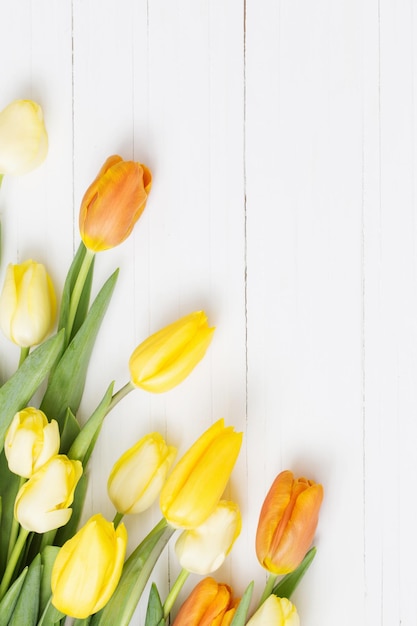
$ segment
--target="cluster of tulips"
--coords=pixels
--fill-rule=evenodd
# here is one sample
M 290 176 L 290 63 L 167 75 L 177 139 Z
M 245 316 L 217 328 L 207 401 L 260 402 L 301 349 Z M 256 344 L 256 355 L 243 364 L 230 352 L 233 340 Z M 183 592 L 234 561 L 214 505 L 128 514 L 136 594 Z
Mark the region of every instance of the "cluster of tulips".
M 299 617 L 290 597 L 315 555 L 312 545 L 323 495 L 322 486 L 304 478 L 295 478 L 291 471 L 281 471 L 273 483 L 260 512 L 255 548 L 260 564 L 269 574 L 265 589 L 254 607 L 252 582 L 240 599 L 234 598 L 230 586 L 211 577 L 230 552 L 243 524 L 237 503 L 222 499 L 241 447 L 242 435 L 220 420 L 207 429 L 175 465 L 177 450 L 155 432 L 147 434 L 121 456 L 108 477 L 108 494 L 116 512 L 111 522 L 99 512 L 78 528 L 86 490 L 86 468 L 106 416 L 133 388 L 160 394 L 183 382 L 205 355 L 214 334 L 203 311 L 192 312 L 151 335 L 134 350 L 129 359 L 130 380 L 116 392 L 111 383 L 91 416 L 81 424 L 77 417 L 91 352 L 117 278 L 117 271 L 111 275 L 90 304 L 95 255 L 120 244 L 127 238 L 146 206 L 153 178 L 147 166 L 111 155 L 85 194 L 80 207 L 80 246 L 69 269 L 58 308 L 55 289 L 44 265 L 31 260 L 7 266 L 0 301 L 0 327 L 6 337 L 21 349 L 18 369 L 0 388 L 0 624 L 46 626 L 65 623 L 67 615 L 79 626 L 128 625 L 159 557 L 172 536 L 176 533 L 175 552 L 182 570 L 164 601 L 153 584 L 147 605 L 146 626 L 163 626 L 172 612 L 179 593 L 190 573 L 203 577 L 176 613 L 175 626 L 230 626 L 270 624 L 292 626 L 299 624 Z M 31 101 L 15 101 L 0 113 L 0 185 L 4 175 L 24 174 L 46 158 L 48 141 L 40 106 Z M 159 500 L 161 520 L 127 558 L 127 530 L 122 520 L 125 515 L 140 514 Z M 29 403 L 42 384 L 44 392 L 38 407 Z

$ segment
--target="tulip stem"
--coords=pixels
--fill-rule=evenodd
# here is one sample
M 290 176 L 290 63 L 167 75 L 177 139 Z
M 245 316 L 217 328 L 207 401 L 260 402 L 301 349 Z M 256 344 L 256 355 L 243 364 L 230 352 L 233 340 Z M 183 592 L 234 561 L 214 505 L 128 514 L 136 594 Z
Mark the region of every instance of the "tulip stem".
M 26 540 L 30 532 L 22 527 L 15 543 L 11 554 L 6 567 L 0 587 L 0 602 L 8 590 L 11 581 L 20 556 L 25 546 Z
M 67 340 L 68 341 L 71 336 L 72 330 L 81 296 L 88 274 L 90 267 L 95 255 L 94 252 L 87 248 L 71 294 L 67 326 L 65 331 Z
M 19 366 L 20 367 L 25 360 L 28 355 L 29 355 L 30 347 L 21 347 L 20 353 Z
M 119 512 L 116 512 L 116 513 L 113 520 L 113 524 L 115 529 L 117 528 L 124 516 L 124 514 Z
M 109 413 L 119 401 L 120 401 L 134 389 L 135 389 L 135 387 L 131 381 L 127 383 L 122 387 L 113 395 L 108 408 L 107 413 Z
M 0 174 L 0 189 L 2 184 L 2 183 L 4 175 L 5 174 Z
M 190 573 L 189 571 L 183 568 L 179 574 L 168 594 L 163 606 L 164 616 L 165 621 L 168 617 L 176 600 L 179 593 L 188 577 Z
M 8 560 L 10 559 L 17 537 L 19 529 L 19 524 L 13 515 L 10 532 L 7 559 Z M 17 494 L 20 490 L 20 489 L 26 481 L 26 478 L 20 477 L 19 486 L 18 484 Z
M 271 595 L 276 581 L 277 576 L 274 574 L 270 573 L 260 600 L 259 603 L 258 607 L 262 605 L 265 600 Z

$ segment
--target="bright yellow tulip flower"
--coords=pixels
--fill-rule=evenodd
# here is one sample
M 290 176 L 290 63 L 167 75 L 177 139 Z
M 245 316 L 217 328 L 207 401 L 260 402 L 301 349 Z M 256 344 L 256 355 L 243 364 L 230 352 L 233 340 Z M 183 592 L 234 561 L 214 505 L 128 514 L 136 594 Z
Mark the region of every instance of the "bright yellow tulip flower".
M 79 225 L 81 237 L 86 247 L 94 252 L 98 252 L 115 247 L 124 241 L 130 234 L 135 224 L 144 210 L 152 184 L 152 174 L 145 165 L 131 161 L 125 161 L 117 154 L 107 159 L 96 178 L 87 190 L 82 200 L 79 217 Z
M 270 595 L 247 623 L 247 626 L 299 626 L 300 622 L 296 608 L 292 602 L 286 598 L 279 598 L 274 595 Z
M 46 157 L 48 149 L 48 139 L 44 123 L 42 109 L 38 104 L 30 100 L 15 100 L 0 112 L 0 177 L 6 174 L 17 175 L 24 174 L 32 170 L 42 163 Z
M 202 311 L 197 311 L 185 316 L 152 335 L 137 347 L 130 358 L 129 365 L 131 380 L 134 385 L 149 392 L 160 393 L 170 390 L 185 379 L 203 357 L 211 341 L 215 329 L 209 327 L 206 314 Z
M 200 575 L 206 575 L 214 572 L 223 564 L 241 530 L 241 516 L 239 508 L 236 503 L 222 500 L 207 519 L 197 528 L 183 531 L 177 540 L 175 546 L 175 551 L 181 567 L 189 572 Z
M 75 488 L 82 474 L 82 464 L 78 461 L 69 460 L 65 455 L 57 455 L 53 457 L 36 472 L 32 476 L 20 489 L 15 499 L 14 514 L 16 519 L 24 529 L 31 532 L 44 533 L 65 525 L 70 519 L 72 512 L 70 506 L 73 502 Z
M 5 438 L 4 450 L 10 471 L 27 479 L 52 457 L 58 454 L 60 443 L 60 436 L 58 424 L 54 419 L 49 423 L 45 415 L 41 410 L 29 407 L 16 413 L 10 425 Z
M 176 448 L 167 445 L 159 433 L 150 433 L 144 437 L 122 455 L 112 468 L 108 481 L 108 494 L 117 511 L 123 514 L 134 514 L 142 512 L 151 506 L 158 496 L 165 481 L 168 472 L 176 455 Z
M 63 545 L 58 554 L 53 567 L 51 579 L 52 597 L 52 604 L 60 611 L 74 618 L 83 619 L 95 613 L 105 606 L 116 588 L 122 572 L 127 542 L 127 534 L 124 524 L 120 524 L 115 530 L 113 523 L 107 521 L 100 513 L 90 518 L 86 524 L 70 539 Z
M 5 336 L 20 347 L 30 347 L 41 343 L 52 330 L 55 322 L 56 314 L 56 297 L 52 281 L 44 266 L 31 260 L 27 260 L 21 264 L 8 264 L 2 292 L 0 296 L 0 327 Z
M 233 428 L 224 426 L 224 420 L 220 419 L 209 428 L 189 449 L 174 468 L 161 491 L 160 502 L 162 512 L 168 523 L 173 526 L 186 529 L 195 528 L 203 523 L 213 512 L 220 500 L 238 456 L 242 441 L 242 433 L 236 433 Z

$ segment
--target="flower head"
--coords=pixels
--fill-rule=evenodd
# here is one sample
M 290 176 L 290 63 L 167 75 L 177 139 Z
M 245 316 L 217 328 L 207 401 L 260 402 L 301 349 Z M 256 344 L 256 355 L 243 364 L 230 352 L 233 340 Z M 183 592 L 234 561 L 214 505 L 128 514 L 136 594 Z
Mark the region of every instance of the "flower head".
M 285 574 L 291 572 L 300 564 L 312 542 L 317 525 L 319 512 L 323 497 L 323 486 L 305 478 L 295 479 L 292 472 L 287 470 L 278 475 L 272 485 L 266 497 L 262 507 L 259 519 L 256 538 L 256 550 L 259 561 L 264 568 L 275 574 Z
M 41 410 L 29 407 L 16 413 L 6 434 L 4 449 L 10 471 L 23 477 L 28 478 L 53 456 L 58 454 L 60 443 L 60 437 L 58 424 L 54 419 L 49 423 L 45 415 Z
M 185 379 L 204 356 L 213 336 L 214 328 L 209 328 L 206 314 L 202 310 L 185 316 L 152 335 L 137 347 L 131 356 L 129 364 L 131 380 L 134 385 L 149 392 L 160 393 L 170 390 Z
M 180 609 L 172 626 L 230 626 L 236 610 L 237 601 L 233 599 L 231 589 L 227 584 L 217 583 L 212 577 L 208 577 L 198 583 Z
M 225 427 L 223 418 L 215 423 L 194 443 L 177 464 L 168 478 L 161 492 L 160 501 L 161 509 L 164 516 L 171 525 L 187 529 L 195 528 L 204 522 L 214 511 L 223 493 L 239 453 L 242 441 L 242 433 L 236 433 L 232 427 Z
M 124 161 L 118 154 L 108 158 L 99 172 L 96 178 L 87 190 L 82 200 L 79 217 L 80 234 L 85 246 L 94 252 L 98 252 L 115 247 L 124 241 L 129 235 L 144 209 L 151 189 L 152 181 L 152 174 L 145 165 L 132 161 Z
M 0 327 L 6 337 L 19 346 L 24 347 L 30 347 L 41 343 L 51 331 L 55 322 L 56 314 L 56 298 L 52 281 L 43 264 L 28 260 L 19 265 L 8 264 L 2 292 L 0 296 Z
M 122 455 L 113 467 L 108 480 L 108 491 L 110 499 L 118 512 L 125 514 L 133 514 L 141 512 L 150 507 L 157 498 L 164 483 L 168 472 L 176 455 L 176 448 L 167 445 L 159 433 L 151 433 L 144 437 Z
M 15 175 L 24 174 L 32 170 L 42 163 L 46 157 L 48 149 L 48 140 L 41 107 L 36 103 L 30 100 L 15 100 L 0 112 L 0 175 L 8 174 Z
M 296 608 L 292 602 L 286 598 L 279 598 L 274 595 L 270 595 L 247 623 L 247 626 L 299 626 L 300 622 Z
M 127 542 L 127 534 L 124 524 L 120 524 L 115 530 L 113 523 L 107 521 L 100 513 L 90 518 L 86 524 L 70 539 L 63 545 L 58 554 L 53 567 L 51 580 L 52 596 L 52 604 L 60 611 L 72 617 L 83 619 L 103 608 L 110 598 L 118 584 L 122 571 Z

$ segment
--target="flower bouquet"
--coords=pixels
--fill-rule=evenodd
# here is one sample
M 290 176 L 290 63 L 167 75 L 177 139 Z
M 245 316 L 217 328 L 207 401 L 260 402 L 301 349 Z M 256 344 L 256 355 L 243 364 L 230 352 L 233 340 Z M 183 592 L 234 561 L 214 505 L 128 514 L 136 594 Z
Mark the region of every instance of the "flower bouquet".
M 229 585 L 217 582 L 211 575 L 222 565 L 240 532 L 243 520 L 237 503 L 222 499 L 240 449 L 243 435 L 220 419 L 204 432 L 175 465 L 177 450 L 155 431 L 144 436 L 119 457 L 108 477 L 108 494 L 115 510 L 112 522 L 98 512 L 79 528 L 87 486 L 88 464 L 107 414 L 136 387 L 150 393 L 164 393 L 184 381 L 205 355 L 214 334 L 203 311 L 192 312 L 151 335 L 134 350 L 129 361 L 130 380 L 117 391 L 111 382 L 92 414 L 84 421 L 78 415 L 91 353 L 116 283 L 118 269 L 107 279 L 91 302 L 96 254 L 121 244 L 129 235 L 146 206 L 152 186 L 152 174 L 145 165 L 115 155 L 108 158 L 82 199 L 79 217 L 80 241 L 59 299 L 45 266 L 32 260 L 7 266 L 0 298 L 0 329 L 21 351 L 16 371 L 0 388 L 0 626 L 49 626 L 66 623 L 69 617 L 77 626 L 128 626 L 162 551 L 176 533 L 175 550 L 181 569 L 167 597 L 162 600 L 155 584 L 150 585 L 145 626 L 164 626 L 175 608 L 175 626 L 266 624 L 298 625 L 299 617 L 290 597 L 315 556 L 315 548 L 311 548 L 323 495 L 322 486 L 304 478 L 296 479 L 290 471 L 280 472 L 271 487 L 260 513 L 255 549 L 260 563 L 270 575 L 261 598 L 254 604 L 253 583 L 249 583 L 240 600 L 235 598 Z M 4 175 L 21 175 L 39 165 L 46 158 L 48 141 L 40 106 L 30 101 L 14 101 L 0 113 L 0 185 Z M 127 556 L 127 532 L 123 521 L 124 515 L 137 515 L 154 505 L 159 498 L 161 520 Z M 175 607 L 179 592 L 191 573 L 202 578 L 180 608 Z

